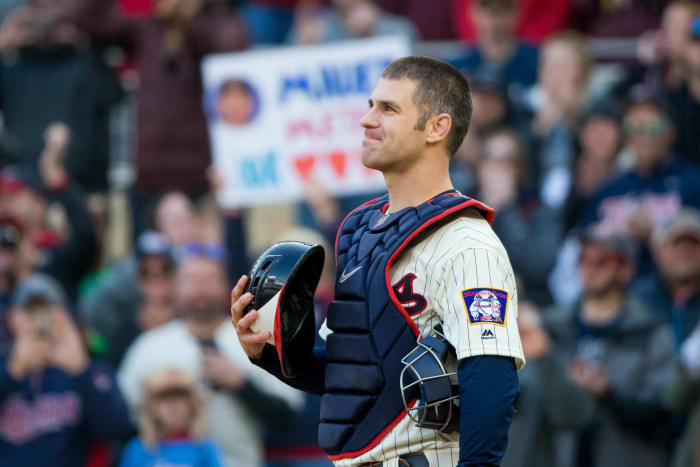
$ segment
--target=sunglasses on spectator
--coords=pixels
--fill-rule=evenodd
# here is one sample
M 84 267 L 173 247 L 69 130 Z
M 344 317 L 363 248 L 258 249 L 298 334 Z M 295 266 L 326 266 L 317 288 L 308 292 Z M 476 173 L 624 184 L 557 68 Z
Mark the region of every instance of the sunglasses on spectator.
M 191 242 L 184 245 L 183 252 L 186 257 L 202 257 L 218 261 L 224 260 L 225 256 L 225 249 L 221 244 L 215 243 L 207 243 Z
M 658 136 L 666 130 L 668 126 L 668 122 L 666 118 L 659 117 L 645 124 L 637 124 L 628 120 L 623 123 L 623 129 L 628 135 L 633 136 L 644 134 L 650 136 Z

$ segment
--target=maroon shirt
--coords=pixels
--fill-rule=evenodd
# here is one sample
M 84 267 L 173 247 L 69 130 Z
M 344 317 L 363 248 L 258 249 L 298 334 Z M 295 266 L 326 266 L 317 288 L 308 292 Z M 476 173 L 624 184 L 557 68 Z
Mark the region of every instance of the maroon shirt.
M 247 31 L 238 17 L 228 12 L 205 12 L 195 19 L 188 33 L 185 45 L 176 53 L 166 53 L 164 38 L 167 25 L 163 20 L 150 17 L 128 17 L 110 9 L 111 0 L 80 0 L 76 8 L 76 22 L 96 39 L 124 46 L 132 55 L 140 78 L 140 87 L 137 93 L 136 139 L 136 155 L 135 162 L 137 174 L 136 188 L 147 193 L 156 193 L 167 190 L 178 189 L 193 193 L 200 193 L 207 190 L 206 169 L 211 163 L 208 132 L 202 104 L 202 85 L 200 71 L 200 61 L 207 53 L 239 50 L 248 45 Z

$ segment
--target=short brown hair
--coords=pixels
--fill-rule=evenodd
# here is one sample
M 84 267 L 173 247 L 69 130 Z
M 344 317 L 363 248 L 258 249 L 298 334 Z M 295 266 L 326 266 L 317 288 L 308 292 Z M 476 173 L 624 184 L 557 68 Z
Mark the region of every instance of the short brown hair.
M 420 112 L 419 118 L 415 128 L 424 131 L 427 120 L 441 113 L 448 113 L 452 119 L 452 127 L 447 136 L 447 150 L 450 157 L 458 150 L 469 128 L 472 112 L 472 105 L 470 87 L 467 80 L 456 68 L 444 61 L 432 58 L 419 56 L 401 58 L 393 61 L 384 70 L 381 77 L 390 80 L 408 79 L 416 82 L 416 88 L 412 97 Z

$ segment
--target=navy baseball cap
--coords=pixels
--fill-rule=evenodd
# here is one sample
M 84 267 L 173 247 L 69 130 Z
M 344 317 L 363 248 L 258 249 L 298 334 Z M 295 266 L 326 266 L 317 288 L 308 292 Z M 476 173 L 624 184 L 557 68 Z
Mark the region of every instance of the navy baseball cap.
M 18 284 L 13 294 L 12 301 L 12 306 L 25 308 L 33 302 L 39 301 L 52 304 L 59 305 L 65 308 L 68 308 L 68 300 L 60 284 L 54 279 L 46 274 L 36 273 Z
M 156 255 L 159 256 L 163 256 L 170 260 L 173 260 L 172 246 L 166 237 L 158 231 L 145 231 L 139 235 L 135 248 L 136 256 L 140 259 L 146 256 Z

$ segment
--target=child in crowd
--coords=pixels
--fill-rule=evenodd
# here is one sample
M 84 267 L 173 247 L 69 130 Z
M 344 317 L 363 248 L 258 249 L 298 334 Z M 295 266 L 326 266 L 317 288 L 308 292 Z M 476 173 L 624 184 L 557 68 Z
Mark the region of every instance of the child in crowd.
M 179 467 L 220 467 L 220 457 L 217 447 L 209 441 L 201 439 L 203 428 L 204 401 L 199 393 L 193 376 L 181 369 L 166 369 L 155 372 L 146 379 L 144 386 L 144 393 L 139 416 L 139 437 L 131 440 L 127 445 L 122 456 L 120 467 L 169 467 L 175 465 Z

